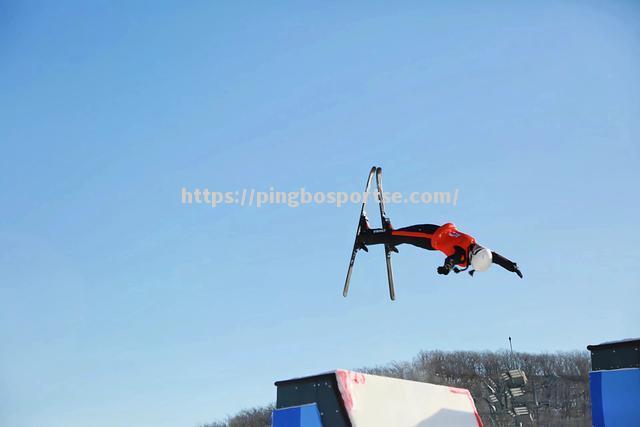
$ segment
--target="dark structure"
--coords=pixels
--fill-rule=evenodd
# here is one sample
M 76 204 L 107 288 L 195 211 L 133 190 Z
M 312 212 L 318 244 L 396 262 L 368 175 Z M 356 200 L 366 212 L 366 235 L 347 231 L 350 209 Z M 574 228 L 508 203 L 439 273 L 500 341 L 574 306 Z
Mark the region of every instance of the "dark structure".
M 308 404 L 316 403 L 322 420 L 323 425 L 335 427 L 351 427 L 348 415 L 339 391 L 335 373 L 328 373 L 307 377 L 274 382 L 277 388 L 277 394 L 276 409 L 298 406 Z
M 619 369 L 628 368 L 640 368 L 640 338 L 628 339 L 617 341 L 606 342 L 601 344 L 586 346 L 591 353 L 592 371 Z

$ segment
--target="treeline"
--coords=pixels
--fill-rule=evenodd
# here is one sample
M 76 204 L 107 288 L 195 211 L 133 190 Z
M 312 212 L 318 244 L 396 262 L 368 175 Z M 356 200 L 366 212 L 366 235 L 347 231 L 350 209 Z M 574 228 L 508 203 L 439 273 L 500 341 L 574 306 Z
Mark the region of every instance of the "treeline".
M 356 370 L 365 373 L 469 389 L 475 401 L 478 411 L 486 426 L 514 426 L 514 420 L 496 404 L 492 411 L 491 404 L 487 399 L 491 393 L 487 384 L 500 384 L 502 373 L 515 368 L 523 369 L 528 378 L 527 393 L 525 397 L 533 415 L 535 422 L 522 418 L 523 425 L 554 426 L 591 426 L 590 402 L 588 376 L 590 365 L 590 358 L 588 352 L 572 352 L 533 354 L 527 353 L 457 351 L 453 352 L 425 351 L 418 354 L 411 362 L 394 362 L 387 365 Z M 269 425 L 272 405 L 243 411 L 223 421 L 207 424 L 201 427 L 264 427 Z

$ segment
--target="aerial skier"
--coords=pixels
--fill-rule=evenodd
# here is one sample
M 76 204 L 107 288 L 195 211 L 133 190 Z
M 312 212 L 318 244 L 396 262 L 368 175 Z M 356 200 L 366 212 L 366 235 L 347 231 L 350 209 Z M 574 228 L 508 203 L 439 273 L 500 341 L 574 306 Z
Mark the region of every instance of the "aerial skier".
M 373 166 L 370 171 L 364 193 L 368 193 L 374 174 L 376 178 L 382 228 L 371 228 L 365 212 L 366 198 L 362 205 L 354 243 L 344 288 L 343 295 L 347 296 L 352 272 L 357 252 L 361 250 L 368 251 L 368 246 L 380 244 L 384 245 L 390 296 L 393 301 L 395 297 L 395 291 L 391 261 L 391 252 L 398 252 L 397 245 L 408 244 L 428 250 L 438 250 L 444 253 L 446 257 L 443 265 L 437 268 L 438 274 L 447 275 L 452 271 L 458 273 L 468 270 L 469 274 L 473 276 L 476 271 L 483 272 L 487 270 L 495 263 L 507 270 L 516 273 L 521 279 L 523 276 L 516 263 L 495 252 L 477 243 L 475 238 L 458 230 L 453 223 L 447 223 L 443 225 L 425 224 L 394 229 L 385 211 L 381 179 L 382 168 Z
M 448 223 L 441 226 L 430 224 L 417 225 L 396 229 L 391 227 L 376 229 L 370 228 L 365 216 L 363 216 L 360 235 L 358 240 L 362 248 L 370 245 L 381 244 L 391 245 L 392 249 L 401 244 L 408 244 L 429 250 L 438 250 L 444 253 L 446 257 L 443 265 L 436 268 L 439 274 L 446 275 L 453 271 L 457 273 L 472 268 L 469 272 L 472 276 L 475 271 L 482 272 L 487 270 L 495 263 L 507 270 L 516 273 L 521 279 L 523 276 L 516 263 L 495 252 L 478 244 L 473 237 L 458 230 L 454 224 Z

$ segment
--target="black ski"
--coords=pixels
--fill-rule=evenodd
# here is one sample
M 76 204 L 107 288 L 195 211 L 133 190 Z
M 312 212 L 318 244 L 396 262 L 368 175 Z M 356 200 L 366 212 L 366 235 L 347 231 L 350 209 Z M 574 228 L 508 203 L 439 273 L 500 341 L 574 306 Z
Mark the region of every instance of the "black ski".
M 355 260 L 358 250 L 362 249 L 368 251 L 367 247 L 359 243 L 359 237 L 363 223 L 366 223 L 367 220 L 365 208 L 371 184 L 373 177 L 376 172 L 376 168 L 374 165 L 371 169 L 368 177 L 363 195 L 363 201 L 359 218 L 353 247 L 343 292 L 343 296 L 347 298 L 352 273 Z
M 376 173 L 376 179 L 382 227 L 385 230 L 390 230 L 392 227 L 390 220 L 386 214 L 384 205 L 384 201 L 382 183 L 382 168 L 377 166 Z M 395 301 L 395 292 L 393 274 L 391 259 L 391 252 L 398 252 L 394 245 L 384 244 L 388 280 L 390 299 Z

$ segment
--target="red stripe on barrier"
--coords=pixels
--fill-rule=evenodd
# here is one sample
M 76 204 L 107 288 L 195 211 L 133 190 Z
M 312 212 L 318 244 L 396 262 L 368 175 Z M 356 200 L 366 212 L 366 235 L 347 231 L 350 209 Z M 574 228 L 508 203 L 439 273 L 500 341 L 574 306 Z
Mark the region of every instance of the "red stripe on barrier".
M 476 420 L 478 424 L 478 427 L 483 427 L 483 423 L 475 406 L 475 404 L 473 398 L 470 393 L 469 390 L 465 389 L 457 388 L 453 387 L 449 387 L 449 391 L 453 393 L 466 395 L 470 402 L 472 406 Z

